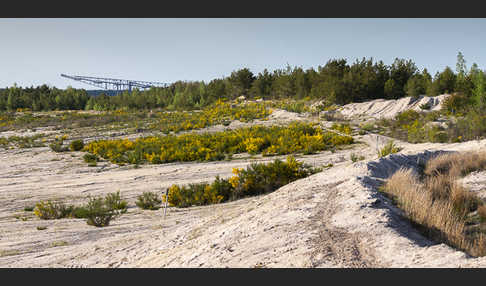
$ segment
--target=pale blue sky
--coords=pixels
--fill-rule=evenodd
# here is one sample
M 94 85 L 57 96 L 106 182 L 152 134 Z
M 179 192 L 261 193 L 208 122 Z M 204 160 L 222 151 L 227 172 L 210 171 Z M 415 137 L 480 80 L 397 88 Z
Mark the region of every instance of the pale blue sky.
M 391 65 L 395 57 L 412 59 L 420 69 L 426 67 L 432 74 L 448 65 L 455 69 L 457 51 L 463 52 L 468 68 L 475 61 L 482 69 L 486 69 L 486 19 L 0 19 L 0 87 L 10 86 L 16 83 L 21 86 L 47 84 L 61 88 L 70 86 L 91 89 L 90 86 L 60 77 L 60 73 L 152 81 L 171 82 L 178 80 L 208 80 L 228 75 L 234 70 L 247 67 L 256 74 L 266 68 L 272 71 L 278 68 L 284 68 L 288 64 L 306 69 L 323 65 L 331 58 L 345 58 L 352 62 L 363 57 L 372 57 Z

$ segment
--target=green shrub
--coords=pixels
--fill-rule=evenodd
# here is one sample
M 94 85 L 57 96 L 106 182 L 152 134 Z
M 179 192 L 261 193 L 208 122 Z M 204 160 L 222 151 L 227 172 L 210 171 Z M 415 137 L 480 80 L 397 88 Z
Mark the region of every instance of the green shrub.
M 448 136 L 447 132 L 443 131 L 437 126 L 434 126 L 426 128 L 426 132 L 428 141 L 431 142 L 444 143 L 448 141 Z
M 466 113 L 471 104 L 471 103 L 470 99 L 466 96 L 461 94 L 453 94 L 449 96 L 443 101 L 441 109 L 447 113 L 450 114 L 456 114 L 458 115 Z
M 350 158 L 353 161 L 351 162 L 355 162 L 360 161 L 365 159 L 365 157 L 361 155 L 359 155 L 359 156 L 354 153 L 351 153 Z
M 100 161 L 98 156 L 94 154 L 87 153 L 83 155 L 83 160 L 87 163 L 95 163 L 96 166 L 96 162 Z
M 26 206 L 25 208 L 24 206 L 24 211 L 28 211 L 29 212 L 34 210 L 35 206 Z
M 423 122 L 416 119 L 411 125 L 407 125 L 408 138 L 408 142 L 415 143 L 423 142 L 423 141 L 425 137 L 425 130 L 423 124 Z
M 84 145 L 83 140 L 75 140 L 70 143 L 69 148 L 72 151 L 79 151 L 83 149 Z
M 400 151 L 401 149 L 400 147 L 396 146 L 393 140 L 390 140 L 378 153 L 378 157 L 384 157 L 390 154 L 396 153 Z
M 351 135 L 351 128 L 349 124 L 345 124 L 333 123 L 332 127 L 330 128 L 336 130 L 347 135 Z
M 138 196 L 137 199 L 136 205 L 142 209 L 155 210 L 159 209 L 162 202 L 158 195 L 156 193 L 152 192 L 144 192 L 143 194 Z
M 280 187 L 298 179 L 306 177 L 321 170 L 296 161 L 292 156 L 288 156 L 286 163 L 277 159 L 273 162 L 265 164 L 263 163 L 253 163 L 245 169 L 233 169 L 234 176 L 228 179 L 221 179 L 218 177 L 210 184 L 206 183 L 190 184 L 185 186 L 173 185 L 169 188 L 168 198 L 163 197 L 171 206 L 182 207 L 188 207 L 194 205 L 202 205 L 213 204 L 274 191 Z
M 62 141 L 56 141 L 52 143 L 48 146 L 55 152 L 65 152 L 69 150 L 68 147 L 64 147 Z
M 34 214 L 40 218 L 48 220 L 49 219 L 57 219 L 64 218 L 70 216 L 75 206 L 67 206 L 61 202 L 53 202 L 49 200 L 47 201 L 42 201 L 36 204 L 34 210 Z
M 124 200 L 121 199 L 119 190 L 115 193 L 110 193 L 106 195 L 105 200 L 106 205 L 111 209 L 116 210 L 120 210 L 121 213 L 125 213 L 127 210 L 128 203 Z
M 362 129 L 368 132 L 372 131 L 374 128 L 374 124 L 372 123 L 368 123 L 364 124 L 362 127 L 361 125 L 361 129 Z
M 113 218 L 119 214 L 119 213 L 109 207 L 104 199 L 100 197 L 101 198 L 90 198 L 85 208 L 85 212 L 84 214 L 87 219 L 87 224 L 92 225 L 97 227 L 101 227 L 108 226 L 110 222 Z
M 77 218 L 87 218 L 88 216 L 88 209 L 84 206 L 77 206 L 79 207 L 75 207 L 72 212 L 72 217 Z

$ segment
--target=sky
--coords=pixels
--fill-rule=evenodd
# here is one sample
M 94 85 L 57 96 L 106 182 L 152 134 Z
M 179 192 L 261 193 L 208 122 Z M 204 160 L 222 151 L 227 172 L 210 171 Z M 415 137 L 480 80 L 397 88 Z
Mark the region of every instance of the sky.
M 277 19 L 273 18 L 215 19 L 136 19 L 99 18 L 55 19 L 0 19 L 0 89 L 15 84 L 22 87 L 46 84 L 60 88 L 72 87 L 90 89 L 97 88 L 62 77 L 61 74 L 118 78 L 169 83 L 179 80 L 195 81 L 202 80 L 206 81 L 230 75 L 232 71 L 246 67 L 257 74 L 266 68 L 270 71 L 285 68 L 287 64 L 305 69 L 324 65 L 330 59 L 345 58 L 351 63 L 366 56 L 390 65 L 396 57 L 413 60 L 420 69 L 427 68 L 432 75 L 448 66 L 455 70 L 458 51 L 463 53 L 468 68 L 476 62 L 482 70 L 486 68 L 486 19 L 360 19 L 356 18 L 322 19 Z

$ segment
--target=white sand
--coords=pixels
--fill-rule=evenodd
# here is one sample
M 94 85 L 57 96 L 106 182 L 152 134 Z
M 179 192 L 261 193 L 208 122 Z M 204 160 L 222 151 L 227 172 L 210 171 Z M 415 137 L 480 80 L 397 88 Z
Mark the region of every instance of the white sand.
M 422 96 L 415 100 L 410 97 L 406 97 L 395 100 L 378 99 L 361 103 L 353 103 L 342 106 L 339 110 L 341 114 L 348 118 L 364 117 L 381 118 L 391 118 L 397 115 L 399 113 L 411 109 L 418 111 L 423 111 L 427 112 L 429 110 L 423 110 L 419 107 L 424 104 L 428 104 L 430 106 L 430 110 L 439 110 L 444 99 L 449 95 L 444 94 L 434 97 Z
M 486 267 L 486 258 L 472 258 L 444 244 L 433 243 L 421 235 L 401 216 L 401 212 L 377 191 L 377 185 L 401 167 L 416 167 L 418 160 L 423 160 L 436 151 L 460 151 L 485 149 L 486 140 L 451 144 L 430 143 L 410 144 L 394 140 L 404 149 L 399 153 L 377 160 L 375 135 L 356 136 L 368 145 L 356 145 L 353 150 L 321 153 L 303 158 L 308 163 L 318 165 L 334 164 L 334 166 L 310 177 L 296 181 L 269 194 L 217 205 L 179 209 L 170 207 L 164 220 L 163 211 L 144 211 L 134 207 L 135 197 L 145 191 L 160 191 L 172 184 L 208 181 L 219 175 L 224 178 L 231 176 L 231 168 L 243 167 L 251 162 L 247 159 L 206 163 L 183 163 L 143 166 L 138 169 L 131 167 L 117 167 L 105 162 L 94 168 L 88 167 L 82 161 L 80 152 L 57 154 L 46 148 L 0 150 L 0 267 Z M 89 227 L 83 219 L 41 220 L 22 209 L 42 199 L 62 198 L 69 203 L 81 203 L 90 195 L 101 195 L 118 190 L 128 200 L 130 207 L 127 213 L 112 221 L 110 226 L 103 228 Z M 366 160 L 352 163 L 349 156 L 353 152 L 365 156 Z M 380 146 L 386 143 L 387 138 L 381 135 Z M 46 226 L 47 230 L 37 230 L 37 226 Z M 482 180 L 471 180 L 482 186 Z M 258 161 L 274 160 L 267 157 Z M 27 217 L 26 222 L 16 217 Z

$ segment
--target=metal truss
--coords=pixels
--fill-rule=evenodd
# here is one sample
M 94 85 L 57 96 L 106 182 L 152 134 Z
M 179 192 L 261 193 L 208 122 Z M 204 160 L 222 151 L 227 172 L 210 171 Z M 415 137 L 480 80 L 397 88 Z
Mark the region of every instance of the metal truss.
M 120 91 L 125 90 L 131 91 L 133 88 L 142 89 L 147 89 L 153 87 L 167 87 L 169 84 L 158 82 L 141 81 L 107 78 L 94 77 L 82 76 L 73 76 L 69 75 L 61 74 L 61 76 L 67 78 L 85 83 L 102 89 L 109 90 L 116 90 Z

